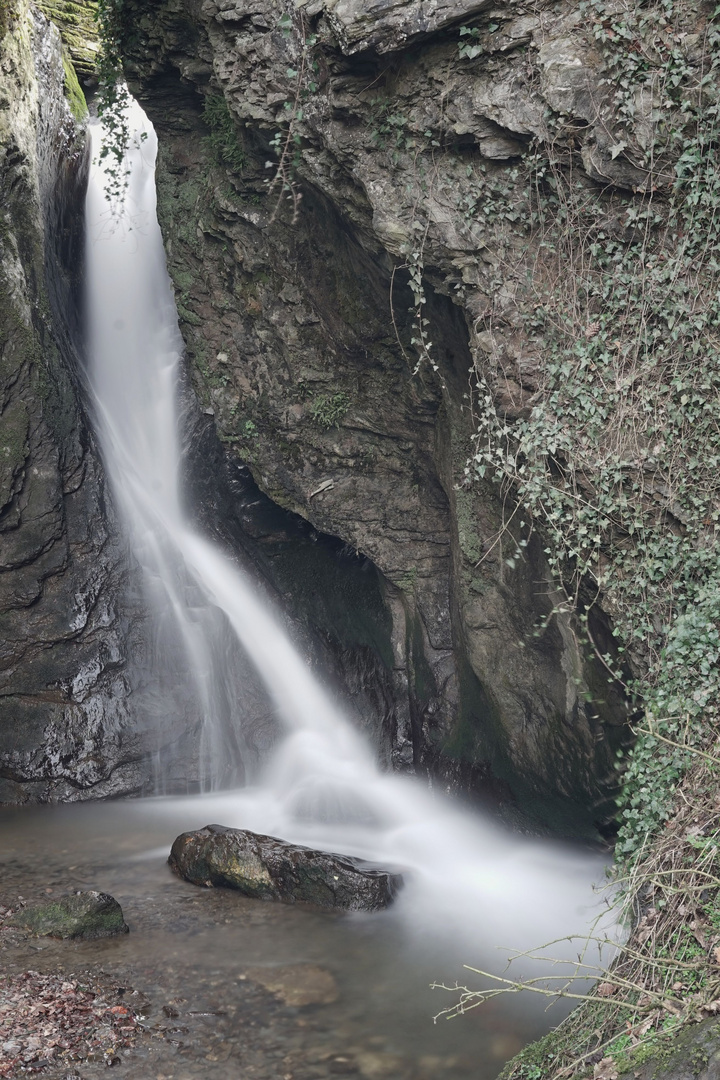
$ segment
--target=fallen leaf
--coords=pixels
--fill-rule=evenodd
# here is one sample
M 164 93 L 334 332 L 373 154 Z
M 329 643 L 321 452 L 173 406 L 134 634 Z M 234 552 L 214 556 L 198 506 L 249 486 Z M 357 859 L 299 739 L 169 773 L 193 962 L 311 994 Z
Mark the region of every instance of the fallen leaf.
M 595 1065 L 593 1073 L 593 1080 L 618 1080 L 618 1072 L 613 1058 L 604 1058 Z
M 692 932 L 695 938 L 701 946 L 703 948 L 707 948 L 708 944 L 707 938 L 705 933 L 706 925 L 697 920 L 693 920 L 689 925 Z

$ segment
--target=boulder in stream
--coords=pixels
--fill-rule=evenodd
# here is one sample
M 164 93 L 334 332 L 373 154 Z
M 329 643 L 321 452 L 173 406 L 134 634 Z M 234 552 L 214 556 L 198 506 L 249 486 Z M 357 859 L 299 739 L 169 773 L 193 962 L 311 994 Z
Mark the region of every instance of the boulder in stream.
M 323 852 L 245 830 L 239 830 L 216 825 L 209 825 L 202 829 L 182 834 L 174 841 L 168 862 L 175 873 L 195 884 L 209 886 L 219 885 L 236 889 L 248 897 L 289 902 L 304 902 L 328 908 L 371 911 L 385 908 L 391 903 L 402 883 L 402 876 L 356 858 Z
M 13 924 L 37 936 L 48 936 L 65 939 L 95 939 L 128 932 L 129 928 L 125 922 L 120 904 L 111 895 L 95 891 L 84 891 L 64 896 L 39 905 L 26 908 L 15 915 Z

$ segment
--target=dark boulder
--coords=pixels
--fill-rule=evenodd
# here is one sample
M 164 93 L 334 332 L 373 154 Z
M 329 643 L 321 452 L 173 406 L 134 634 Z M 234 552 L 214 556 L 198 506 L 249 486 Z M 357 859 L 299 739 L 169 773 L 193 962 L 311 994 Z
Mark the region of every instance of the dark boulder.
M 355 858 L 322 852 L 245 830 L 238 830 L 216 825 L 209 825 L 202 829 L 180 835 L 172 846 L 169 863 L 174 872 L 194 884 L 209 886 L 228 886 L 252 898 L 316 904 L 323 907 L 370 911 L 382 909 L 392 902 L 402 882 L 401 876 Z
M 129 928 L 124 921 L 122 909 L 117 901 L 108 894 L 92 891 L 85 891 L 65 896 L 37 906 L 29 907 L 17 913 L 13 921 L 15 925 L 28 931 L 37 936 L 48 936 L 66 939 L 95 939 L 128 932 Z

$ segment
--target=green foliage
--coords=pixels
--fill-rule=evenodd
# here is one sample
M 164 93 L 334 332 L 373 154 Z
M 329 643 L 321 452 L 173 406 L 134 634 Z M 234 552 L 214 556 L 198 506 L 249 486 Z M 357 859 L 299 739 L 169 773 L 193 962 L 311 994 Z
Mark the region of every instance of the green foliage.
M 639 739 L 630 756 L 624 779 L 623 827 L 618 846 L 618 856 L 631 856 L 645 837 L 655 831 L 667 818 L 670 794 L 692 760 L 692 750 L 705 742 L 708 734 L 718 725 L 720 694 L 720 593 L 714 589 L 697 597 L 684 613 L 676 618 L 652 685 L 645 697 L 646 728 L 657 734 L 645 734 Z M 660 741 L 658 734 L 669 742 Z
M 629 859 L 669 812 L 674 786 L 692 757 L 686 747 L 702 746 L 717 728 L 720 598 L 720 265 L 716 253 L 720 237 L 720 165 L 716 153 L 720 91 L 720 31 L 712 23 L 706 31 L 702 61 L 690 61 L 677 24 L 687 9 L 673 0 L 618 7 L 592 0 L 582 6 L 593 38 L 601 48 L 613 96 L 613 157 L 623 154 L 646 180 L 641 191 L 599 200 L 576 175 L 560 145 L 535 144 L 522 167 L 527 241 L 541 254 L 532 280 L 537 300 L 526 320 L 526 332 L 545 359 L 545 382 L 527 414 L 513 422 L 497 415 L 491 390 L 480 377 L 476 405 L 479 421 L 476 451 L 467 476 L 491 477 L 522 500 L 530 528 L 542 526 L 549 564 L 565 585 L 568 606 L 585 612 L 600 594 L 614 618 L 617 649 L 603 656 L 610 676 L 624 681 L 656 734 L 641 735 L 627 762 L 618 854 Z M 479 176 L 479 194 L 467 207 L 468 216 L 494 212 L 491 187 Z M 637 141 L 641 95 L 653 95 L 643 119 L 644 138 Z M 638 678 L 627 683 L 624 654 L 631 655 Z
M 404 592 L 410 593 L 414 592 L 417 583 L 418 575 L 418 571 L 416 566 L 412 566 L 401 575 L 396 581 L 397 586 Z
M 128 90 L 124 80 L 120 47 L 123 26 L 122 21 L 124 0 L 98 0 L 96 16 L 101 45 L 98 63 L 99 92 L 98 97 L 98 116 L 102 120 L 106 133 L 99 155 L 100 160 L 105 163 L 108 180 L 105 190 L 114 212 L 119 213 L 127 184 L 128 169 L 126 158 L 131 136 L 127 113 L 130 100 Z
M 36 0 L 37 5 L 47 18 L 54 22 L 60 31 L 63 42 L 76 73 L 81 80 L 94 80 L 97 74 L 96 69 L 98 39 L 97 32 L 97 3 L 93 0 Z
M 480 36 L 480 32 L 478 28 L 471 28 L 466 26 L 462 26 L 459 31 L 461 37 L 465 37 L 471 39 L 468 41 L 460 42 L 458 49 L 460 57 L 469 59 L 473 59 L 483 53 L 483 47 L 476 42 Z
M 347 413 L 351 403 L 348 395 L 342 391 L 332 395 L 328 394 L 320 395 L 310 402 L 309 409 L 312 420 L 320 427 L 326 429 L 337 427 Z
M 552 1031 L 550 1034 L 525 1048 L 503 1070 L 498 1080 L 542 1080 L 551 1075 L 560 1056 L 558 1049 L 558 1034 Z
M 15 13 L 16 7 L 15 0 L 0 0 L 0 41 L 4 36 L 9 28 L 10 22 Z
M 266 180 L 268 194 L 278 191 L 272 219 L 278 214 L 282 200 L 288 200 L 293 206 L 293 224 L 297 219 L 302 195 L 297 183 L 297 173 L 302 161 L 300 126 L 304 118 L 304 102 L 317 91 L 319 66 L 312 53 L 318 39 L 316 34 L 307 34 L 304 13 L 299 9 L 294 20 L 290 14 L 284 12 L 277 24 L 277 28 L 281 31 L 293 63 L 286 70 L 286 77 L 296 90 L 292 98 L 284 101 L 279 118 L 279 127 L 270 141 L 270 147 L 278 161 L 266 161 L 266 168 L 273 169 L 273 176 Z
M 459 32 L 461 38 L 468 39 L 459 43 L 458 49 L 459 57 L 467 59 L 473 59 L 483 54 L 486 50 L 484 46 L 481 42 L 481 28 L 475 27 L 461 26 Z M 485 34 L 492 34 L 499 28 L 499 24 L 495 23 L 490 23 L 485 29 Z
M 247 165 L 247 159 L 242 146 L 239 142 L 237 128 L 224 96 L 211 94 L 206 97 L 203 110 L 203 117 L 210 130 L 208 141 L 213 156 L 217 164 L 226 167 L 237 175 L 241 175 Z
M 390 97 L 378 96 L 372 103 L 370 110 L 369 129 L 372 142 L 379 149 L 383 150 L 400 151 L 408 148 L 415 143 L 409 132 L 409 118 L 398 109 L 396 104 Z

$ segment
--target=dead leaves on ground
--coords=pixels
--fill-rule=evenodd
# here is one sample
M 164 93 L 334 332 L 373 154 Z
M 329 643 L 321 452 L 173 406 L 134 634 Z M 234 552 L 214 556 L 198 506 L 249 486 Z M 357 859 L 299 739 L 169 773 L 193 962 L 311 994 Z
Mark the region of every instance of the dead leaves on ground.
M 51 1064 L 80 1061 L 90 1059 L 114 1065 L 118 1051 L 131 1045 L 138 1026 L 137 1011 L 129 1005 L 111 1003 L 95 991 L 61 975 L 44 975 L 31 970 L 18 975 L 0 976 L 0 1078 L 13 1078 L 21 1073 L 36 1072 Z
M 618 1071 L 612 1058 L 608 1057 L 603 1059 L 594 1066 L 593 1075 L 593 1080 L 618 1080 Z

